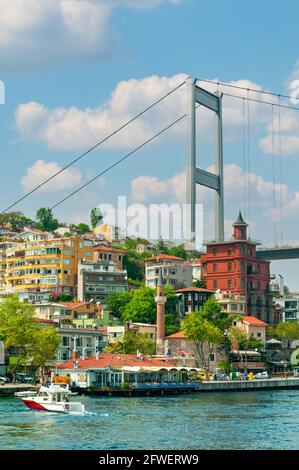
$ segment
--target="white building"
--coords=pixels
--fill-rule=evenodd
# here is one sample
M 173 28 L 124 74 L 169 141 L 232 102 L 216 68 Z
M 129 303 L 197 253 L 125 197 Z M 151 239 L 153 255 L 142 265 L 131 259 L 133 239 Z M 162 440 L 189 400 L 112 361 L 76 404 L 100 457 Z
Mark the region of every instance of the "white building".
M 162 273 L 165 284 L 171 284 L 175 289 L 192 286 L 192 266 L 183 259 L 178 257 L 164 254 L 161 254 L 153 257 L 145 259 L 145 281 L 147 287 L 155 288 L 159 277 L 160 270 L 162 269 Z
M 281 307 L 282 314 L 282 318 L 283 322 L 299 321 L 299 296 L 293 296 L 295 297 L 290 297 L 286 298 L 276 299 L 276 301 Z

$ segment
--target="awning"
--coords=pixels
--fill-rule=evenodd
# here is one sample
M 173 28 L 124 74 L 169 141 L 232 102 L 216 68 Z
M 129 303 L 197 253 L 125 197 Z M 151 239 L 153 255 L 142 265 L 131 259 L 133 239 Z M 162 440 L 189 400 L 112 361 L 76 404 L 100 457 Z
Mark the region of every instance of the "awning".
M 142 369 L 141 368 L 140 366 L 123 366 L 121 369 L 121 370 L 127 372 L 125 371 L 130 372 L 138 372 Z

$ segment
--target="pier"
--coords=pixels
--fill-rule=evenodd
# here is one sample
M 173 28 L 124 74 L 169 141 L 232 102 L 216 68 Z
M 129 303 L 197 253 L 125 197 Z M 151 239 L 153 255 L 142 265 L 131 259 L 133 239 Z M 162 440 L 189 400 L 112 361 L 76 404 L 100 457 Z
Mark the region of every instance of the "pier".
M 15 396 L 13 395 L 17 392 L 30 391 L 35 391 L 39 388 L 38 387 L 37 385 L 25 384 L 6 384 L 0 386 L 0 397 Z
M 177 394 L 215 392 L 240 392 L 274 390 L 299 389 L 299 378 L 275 378 L 271 379 L 247 381 L 243 380 L 225 381 L 187 382 L 183 383 L 178 382 L 174 383 L 140 383 L 134 384 L 129 388 L 125 389 L 110 387 L 92 387 L 88 389 L 79 389 L 79 394 L 109 396 L 132 396 L 177 395 Z

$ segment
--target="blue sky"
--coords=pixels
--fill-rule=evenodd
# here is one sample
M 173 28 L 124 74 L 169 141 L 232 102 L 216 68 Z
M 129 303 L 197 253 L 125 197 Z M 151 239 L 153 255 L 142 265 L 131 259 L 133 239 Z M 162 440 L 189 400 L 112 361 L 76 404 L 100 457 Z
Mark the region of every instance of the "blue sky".
M 188 75 L 290 94 L 290 83 L 298 77 L 298 2 L 289 0 L 283 2 L 230 0 L 209 2 L 193 0 L 30 0 L 0 0 L 0 78 L 6 86 L 6 103 L 0 106 L 1 210 L 49 175 L 184 79 Z M 170 133 L 145 149 L 57 209 L 56 214 L 61 221 L 87 221 L 90 209 L 100 203 L 115 202 L 117 194 L 126 194 L 131 202 L 164 202 L 183 201 L 186 159 L 186 128 L 179 126 Z M 57 181 L 29 198 L 16 208 L 33 217 L 38 207 L 52 205 L 81 184 L 185 111 L 184 89 L 163 103 L 120 138 L 92 153 Z M 278 148 L 277 107 L 271 115 L 271 106 L 251 104 L 250 108 L 251 214 L 251 235 L 268 245 L 273 243 L 273 195 L 272 120 L 274 116 L 275 152 Z M 282 157 L 283 181 L 279 180 L 279 159 L 274 155 L 276 206 L 281 195 L 284 225 L 284 240 L 290 242 L 298 240 L 299 189 L 298 185 L 299 113 L 285 110 L 281 113 L 282 127 Z M 248 181 L 248 168 L 243 167 L 243 132 L 247 124 L 243 119 L 242 101 L 224 97 L 224 155 L 226 186 L 225 214 L 227 234 L 240 206 L 243 210 L 244 182 Z M 213 163 L 212 129 L 209 115 L 198 113 L 198 163 L 205 169 Z M 204 238 L 209 238 L 213 232 L 211 195 L 206 191 L 199 191 L 199 199 L 204 205 Z M 297 289 L 297 261 L 273 263 L 273 270 L 282 272 L 292 289 Z

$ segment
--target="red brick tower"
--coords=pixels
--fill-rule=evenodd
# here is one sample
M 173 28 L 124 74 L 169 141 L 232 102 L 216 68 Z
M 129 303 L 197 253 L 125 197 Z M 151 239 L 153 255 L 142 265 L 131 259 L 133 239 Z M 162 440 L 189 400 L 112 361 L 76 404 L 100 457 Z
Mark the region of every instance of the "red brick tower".
M 244 314 L 254 316 L 268 323 L 274 322 L 273 300 L 271 292 L 269 290 L 270 274 L 268 261 L 256 258 L 256 247 L 259 243 L 247 238 L 247 224 L 243 219 L 240 211 L 238 217 L 233 226 L 234 230 L 232 239 L 222 242 L 214 242 L 206 243 L 207 249 L 207 253 L 201 256 L 202 268 L 202 277 L 206 284 L 207 289 L 217 290 L 245 296 L 246 302 L 246 310 Z
M 164 348 L 165 326 L 165 305 L 167 298 L 164 294 L 164 283 L 162 275 L 162 269 L 160 269 L 156 292 L 157 294 L 155 299 L 157 306 L 157 312 L 156 321 L 157 325 L 156 344 L 156 354 L 160 355 L 164 355 Z

